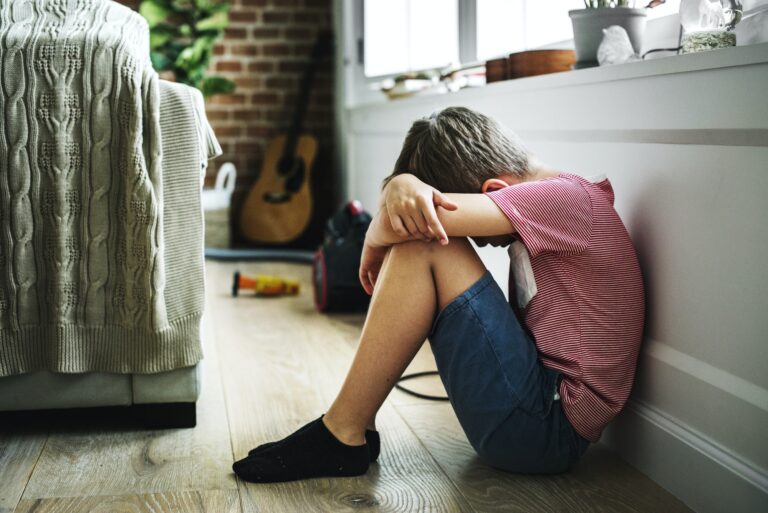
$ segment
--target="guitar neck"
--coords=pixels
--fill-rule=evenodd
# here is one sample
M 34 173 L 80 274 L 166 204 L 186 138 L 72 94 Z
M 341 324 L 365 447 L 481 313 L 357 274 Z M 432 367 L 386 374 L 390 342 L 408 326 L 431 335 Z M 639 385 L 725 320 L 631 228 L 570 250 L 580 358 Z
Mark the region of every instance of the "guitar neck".
M 312 55 L 305 69 L 300 86 L 298 102 L 297 103 L 287 135 L 282 157 L 289 157 L 294 154 L 301 131 L 308 106 L 311 92 L 311 85 L 316 71 L 317 63 L 320 59 L 327 48 L 330 45 L 331 37 L 329 33 L 319 33 L 312 50 Z
M 293 154 L 302 130 L 303 122 L 308 107 L 310 94 L 311 92 L 310 87 L 314 74 L 314 70 L 308 69 L 303 78 L 299 97 L 288 132 L 287 133 L 283 156 L 288 156 Z M 309 67 L 314 68 L 314 64 Z

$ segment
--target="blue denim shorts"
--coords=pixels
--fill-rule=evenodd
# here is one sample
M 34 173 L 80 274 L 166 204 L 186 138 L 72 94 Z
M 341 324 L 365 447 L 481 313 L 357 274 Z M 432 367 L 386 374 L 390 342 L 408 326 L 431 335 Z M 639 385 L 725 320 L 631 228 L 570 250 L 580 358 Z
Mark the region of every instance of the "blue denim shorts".
M 534 341 L 521 325 L 501 290 L 490 274 L 486 274 L 439 313 L 429 337 L 439 373 L 453 408 L 468 439 L 482 460 L 494 467 L 517 473 L 553 474 L 565 471 L 583 455 L 590 443 L 575 431 L 563 411 L 557 392 L 562 374 L 541 364 Z

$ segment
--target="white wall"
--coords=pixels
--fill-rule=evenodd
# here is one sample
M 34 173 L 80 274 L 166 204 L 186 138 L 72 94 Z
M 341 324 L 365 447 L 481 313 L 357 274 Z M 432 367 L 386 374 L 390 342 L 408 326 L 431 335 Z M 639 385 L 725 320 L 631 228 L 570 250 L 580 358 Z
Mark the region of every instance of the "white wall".
M 406 131 L 414 119 L 450 105 L 463 105 L 493 116 L 517 131 L 545 163 L 586 176 L 605 172 L 615 185 L 617 207 L 637 246 L 647 288 L 648 313 L 645 339 L 630 405 L 604 436 L 604 442 L 698 511 L 768 511 L 768 489 L 768 300 L 768 103 L 764 97 L 768 84 L 768 44 L 513 81 L 445 96 L 417 98 L 347 110 L 346 169 L 348 194 L 373 209 L 382 178 L 390 172 Z M 481 254 L 498 280 L 506 284 L 506 254 L 489 250 Z

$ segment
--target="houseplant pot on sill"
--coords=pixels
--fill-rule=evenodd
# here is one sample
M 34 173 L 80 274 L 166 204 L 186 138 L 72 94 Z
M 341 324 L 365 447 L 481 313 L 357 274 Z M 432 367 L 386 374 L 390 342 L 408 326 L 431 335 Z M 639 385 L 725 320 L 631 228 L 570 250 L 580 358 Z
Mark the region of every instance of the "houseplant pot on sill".
M 629 0 L 584 0 L 587 8 L 568 11 L 573 27 L 575 48 L 577 59 L 574 69 L 597 66 L 597 50 L 603 37 L 603 29 L 613 25 L 619 25 L 627 31 L 635 53 L 641 53 L 643 35 L 646 23 L 647 9 L 629 7 Z

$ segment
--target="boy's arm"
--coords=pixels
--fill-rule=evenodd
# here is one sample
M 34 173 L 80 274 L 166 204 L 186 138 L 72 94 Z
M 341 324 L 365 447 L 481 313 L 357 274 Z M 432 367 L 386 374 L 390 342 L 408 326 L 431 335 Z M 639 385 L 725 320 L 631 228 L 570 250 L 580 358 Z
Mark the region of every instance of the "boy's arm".
M 417 238 L 408 234 L 403 235 L 399 234 L 393 229 L 388 211 L 386 206 L 382 206 L 377 214 L 373 218 L 366 234 L 365 243 L 373 247 L 387 247 L 395 244 L 412 240 Z
M 388 243 L 395 243 L 413 239 L 437 239 L 443 244 L 448 244 L 448 236 L 489 236 L 511 234 L 515 231 L 508 218 L 489 197 L 483 194 L 451 194 L 443 193 L 422 182 L 415 176 L 408 174 L 402 174 L 393 178 L 383 191 L 380 200 L 380 206 L 389 222 L 384 228 L 388 229 Z M 394 235 L 400 235 L 401 239 L 397 239 Z
M 438 206 L 436 210 L 438 219 L 448 236 L 458 237 L 473 236 L 479 237 L 511 234 L 515 233 L 515 229 L 506 215 L 486 194 L 445 194 L 449 199 L 459 207 L 454 210 L 448 210 Z M 378 214 L 373 218 L 366 237 L 366 242 L 375 247 L 384 247 L 403 242 L 418 239 L 411 235 L 401 235 L 394 230 L 386 207 L 382 207 Z
M 506 214 L 485 194 L 444 194 L 459 207 L 454 210 L 448 210 L 438 206 L 436 210 L 438 220 L 449 237 L 457 237 L 474 236 L 479 237 L 512 234 L 516 231 Z M 372 219 L 365 241 L 376 247 L 389 246 L 418 238 L 411 235 L 401 235 L 394 230 L 386 207 L 382 207 L 378 214 Z
M 490 198 L 483 194 L 449 194 L 450 199 L 458 205 L 458 210 L 447 210 L 441 207 L 437 207 L 437 217 L 449 236 L 489 236 L 511 234 L 516 231 L 509 220 Z M 390 246 L 406 241 L 417 240 L 415 236 L 399 234 L 393 229 L 387 207 L 383 207 L 374 217 L 367 231 L 359 271 L 359 280 L 368 294 L 372 294 L 383 261 Z
M 449 210 L 454 210 L 458 207 L 443 193 L 423 182 L 413 175 L 406 173 L 393 177 L 381 193 L 379 208 L 387 207 L 389 221 L 393 230 L 398 234 L 404 236 L 411 236 L 418 239 L 428 240 L 437 239 L 443 244 L 448 244 L 448 237 L 438 219 L 436 211 L 437 206 Z
M 478 193 L 476 194 L 445 194 L 449 199 L 459 207 L 455 210 L 437 209 L 437 216 L 448 236 L 457 237 L 463 236 L 484 237 L 513 234 L 517 231 L 507 216 L 487 194 Z
M 390 246 L 398 243 L 417 239 L 409 235 L 398 235 L 392 228 L 386 207 L 384 205 L 373 218 L 367 230 L 362 252 L 359 270 L 359 279 L 366 293 L 372 294 L 378 275 Z

